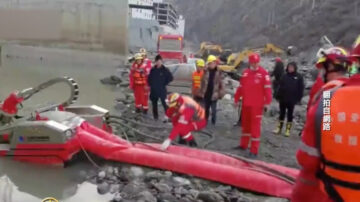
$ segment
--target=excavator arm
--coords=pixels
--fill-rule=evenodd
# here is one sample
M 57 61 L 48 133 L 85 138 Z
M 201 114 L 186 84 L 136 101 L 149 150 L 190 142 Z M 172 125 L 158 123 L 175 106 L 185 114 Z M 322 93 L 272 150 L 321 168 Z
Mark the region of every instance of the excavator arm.
M 235 69 L 239 67 L 242 62 L 247 59 L 247 58 L 253 51 L 247 49 L 243 51 L 238 53 L 235 53 L 229 56 L 228 60 L 226 65 L 220 65 L 218 66 L 222 71 L 227 72 L 231 72 L 235 70 Z

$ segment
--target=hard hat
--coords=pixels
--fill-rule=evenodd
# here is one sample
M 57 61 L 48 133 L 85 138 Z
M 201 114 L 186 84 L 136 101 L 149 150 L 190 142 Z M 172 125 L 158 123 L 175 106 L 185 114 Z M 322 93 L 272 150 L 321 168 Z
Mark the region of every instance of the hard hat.
M 343 48 L 339 47 L 332 47 L 321 52 L 322 56 L 317 60 L 316 65 L 317 68 L 321 68 L 326 61 L 330 61 L 334 63 L 335 64 L 344 64 L 342 63 L 349 60 L 348 56 L 349 56 L 348 52 Z
M 198 59 L 196 62 L 197 67 L 204 67 L 205 65 L 205 61 L 202 59 Z
M 138 51 L 144 56 L 148 55 L 147 54 L 147 50 L 144 48 L 142 48 Z
M 249 63 L 259 63 L 260 62 L 260 58 L 259 54 L 255 53 L 253 53 L 249 55 L 248 59 Z
M 282 59 L 280 57 L 276 57 L 275 60 L 277 62 L 282 62 Z
M 207 63 L 216 62 L 217 60 L 216 56 L 212 55 L 209 55 L 207 59 Z
M 170 108 L 173 107 L 177 106 L 178 102 L 179 101 L 181 97 L 179 93 L 172 93 L 168 95 L 168 104 Z
M 360 59 L 360 35 L 359 35 L 353 45 L 353 49 L 351 53 L 351 57 L 355 59 L 356 58 Z
M 142 60 L 143 58 L 142 54 L 140 53 L 136 53 L 134 57 L 136 61 L 137 60 Z

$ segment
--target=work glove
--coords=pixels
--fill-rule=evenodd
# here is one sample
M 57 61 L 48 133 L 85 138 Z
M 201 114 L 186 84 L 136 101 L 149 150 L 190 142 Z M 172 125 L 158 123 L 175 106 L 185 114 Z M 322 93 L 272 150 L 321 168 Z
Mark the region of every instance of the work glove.
M 164 151 L 169 147 L 171 143 L 171 139 L 167 138 L 162 144 L 161 146 L 161 150 Z

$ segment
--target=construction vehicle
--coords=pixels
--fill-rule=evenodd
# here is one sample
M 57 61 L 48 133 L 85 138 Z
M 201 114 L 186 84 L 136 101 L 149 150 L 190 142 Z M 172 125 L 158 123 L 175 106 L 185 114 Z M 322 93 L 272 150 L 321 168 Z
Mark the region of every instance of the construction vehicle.
M 162 35 L 159 35 L 158 40 L 158 54 L 162 56 L 163 60 L 168 63 L 186 63 L 186 56 L 185 56 L 183 51 L 184 47 L 184 43 L 183 36 L 179 35 L 171 35 L 166 34 Z
M 253 49 L 254 52 L 258 52 L 258 51 L 262 54 L 267 54 L 274 53 L 276 55 L 280 55 L 284 54 L 284 50 L 283 50 L 279 47 L 271 43 L 267 43 L 264 48 L 258 49 L 260 50 Z
M 234 53 L 232 54 L 227 58 L 226 65 L 219 65 L 219 67 L 222 71 L 229 72 L 230 72 L 238 68 L 247 58 L 250 54 L 256 52 L 260 54 L 265 55 L 272 53 L 276 55 L 280 55 L 284 54 L 284 51 L 280 48 L 271 43 L 267 43 L 264 48 L 246 49 L 238 53 Z
M 246 59 L 247 61 L 248 56 L 252 53 L 254 53 L 254 51 L 246 49 L 246 50 L 243 51 L 238 53 L 234 53 L 230 55 L 227 59 L 227 63 L 224 65 L 218 65 L 219 69 L 226 72 L 231 72 L 238 68 Z
M 214 44 L 210 42 L 202 42 L 200 45 L 200 50 L 195 53 L 195 57 L 204 59 L 205 60 L 207 59 L 208 55 L 214 55 L 218 57 L 220 57 L 223 53 L 224 51 L 220 45 Z

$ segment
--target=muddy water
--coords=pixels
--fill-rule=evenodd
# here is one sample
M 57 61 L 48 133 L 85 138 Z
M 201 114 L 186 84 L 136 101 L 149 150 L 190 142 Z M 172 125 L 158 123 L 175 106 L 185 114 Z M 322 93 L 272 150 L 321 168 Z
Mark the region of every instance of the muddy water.
M 108 58 L 104 57 L 94 58 L 94 54 L 90 54 L 87 58 L 86 54 L 81 54 L 81 62 L 71 59 L 76 56 L 70 56 L 61 58 L 61 54 L 48 55 L 44 52 L 34 54 L 30 56 L 22 57 L 22 54 L 17 55 L 13 52 L 10 54 L 3 53 L 2 62 L 0 69 L 0 99 L 3 100 L 8 94 L 14 90 L 19 90 L 36 85 L 50 78 L 61 76 L 68 76 L 72 77 L 79 83 L 80 91 L 80 95 L 79 104 L 96 104 L 105 108 L 112 109 L 114 102 L 117 93 L 110 88 L 99 83 L 100 79 L 115 72 L 117 62 L 117 58 Z M 62 201 L 67 202 L 92 201 L 92 202 L 109 201 L 112 197 L 108 195 L 102 196 L 97 195 L 96 187 L 88 183 L 83 183 L 79 178 L 81 170 L 88 170 L 92 168 L 90 164 L 84 162 L 65 169 L 57 167 L 52 167 L 26 164 L 28 163 L 15 162 L 10 159 L 0 159 L 0 202 L 37 202 L 46 197 L 52 196 Z M 28 109 L 35 105 L 39 104 L 52 103 L 65 100 L 68 95 L 67 85 L 61 85 L 50 88 L 42 92 L 35 96 L 31 100 L 24 103 L 24 107 Z

